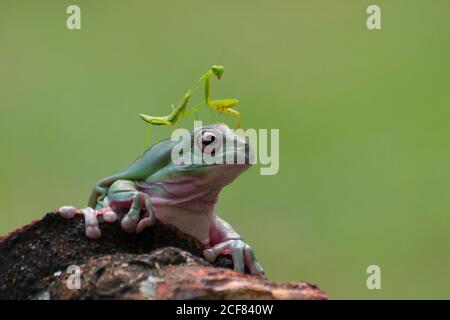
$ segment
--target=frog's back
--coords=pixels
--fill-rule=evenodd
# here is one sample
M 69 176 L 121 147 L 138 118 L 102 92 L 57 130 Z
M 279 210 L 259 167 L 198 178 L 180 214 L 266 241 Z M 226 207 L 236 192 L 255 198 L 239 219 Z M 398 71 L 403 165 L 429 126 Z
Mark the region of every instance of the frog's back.
M 94 188 L 91 194 L 88 204 L 90 207 L 95 208 L 99 199 L 102 199 L 108 191 L 108 188 L 116 181 L 121 179 L 126 180 L 139 180 L 144 179 L 166 165 L 170 160 L 172 147 L 178 142 L 167 139 L 159 142 L 151 146 L 147 150 L 128 166 L 120 172 L 105 178 L 99 181 Z

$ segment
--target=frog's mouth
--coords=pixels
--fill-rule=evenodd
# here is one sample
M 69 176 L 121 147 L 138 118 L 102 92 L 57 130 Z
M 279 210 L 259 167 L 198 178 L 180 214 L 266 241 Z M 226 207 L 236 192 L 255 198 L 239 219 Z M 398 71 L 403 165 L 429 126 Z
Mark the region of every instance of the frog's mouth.
M 221 157 L 222 162 L 220 163 L 216 163 L 219 165 L 223 164 L 234 165 L 250 165 L 254 163 L 255 155 L 254 157 L 254 152 L 249 143 L 245 143 L 244 147 L 236 150 L 236 149 L 231 152 L 226 153 L 228 152 L 223 153 Z M 215 150 L 214 149 L 211 153 L 211 157 L 215 157 Z

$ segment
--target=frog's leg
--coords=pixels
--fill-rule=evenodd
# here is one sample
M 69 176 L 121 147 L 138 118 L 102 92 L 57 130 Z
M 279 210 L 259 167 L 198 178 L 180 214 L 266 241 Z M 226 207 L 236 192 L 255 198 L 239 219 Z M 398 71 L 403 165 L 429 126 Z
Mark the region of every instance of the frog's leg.
M 88 206 L 92 208 L 96 208 L 101 204 L 103 200 L 106 196 L 108 191 L 108 187 L 113 183 L 120 178 L 116 175 L 112 175 L 114 176 L 110 176 L 103 179 L 97 183 L 92 191 L 89 199 Z
M 154 225 L 155 221 L 154 210 L 149 196 L 146 194 L 139 191 L 134 191 L 132 197 L 132 202 L 129 210 L 125 217 L 122 219 L 121 224 L 122 227 L 126 232 L 131 233 L 140 232 L 148 226 Z M 144 216 L 141 220 L 141 210 L 146 209 L 148 213 L 148 216 Z
M 261 265 L 257 261 L 253 249 L 246 243 L 242 239 L 238 233 L 225 221 L 216 216 L 215 223 L 211 226 L 210 235 L 211 248 L 204 250 L 204 256 L 208 261 L 213 262 L 219 254 L 231 255 L 233 260 L 234 270 L 243 273 L 246 265 L 252 274 L 264 275 L 264 271 Z

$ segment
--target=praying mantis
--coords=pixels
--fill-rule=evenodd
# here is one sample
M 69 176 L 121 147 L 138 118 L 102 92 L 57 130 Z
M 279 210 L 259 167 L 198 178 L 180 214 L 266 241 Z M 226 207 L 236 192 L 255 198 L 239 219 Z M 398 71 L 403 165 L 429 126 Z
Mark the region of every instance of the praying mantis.
M 240 113 L 232 108 L 237 105 L 240 100 L 236 99 L 210 100 L 210 78 L 215 76 L 216 78 L 220 80 L 224 71 L 224 67 L 215 65 L 210 68 L 187 92 L 177 106 L 172 105 L 172 112 L 166 116 L 152 116 L 144 114 L 139 114 L 140 117 L 149 124 L 149 130 L 151 125 L 175 125 L 182 117 L 187 116 L 198 111 L 202 107 L 207 106 L 218 111 L 220 113 L 227 113 L 236 116 L 237 120 L 237 128 L 240 128 Z M 204 100 L 191 111 L 187 113 L 187 106 L 195 90 L 200 86 L 203 81 L 205 86 L 204 96 Z

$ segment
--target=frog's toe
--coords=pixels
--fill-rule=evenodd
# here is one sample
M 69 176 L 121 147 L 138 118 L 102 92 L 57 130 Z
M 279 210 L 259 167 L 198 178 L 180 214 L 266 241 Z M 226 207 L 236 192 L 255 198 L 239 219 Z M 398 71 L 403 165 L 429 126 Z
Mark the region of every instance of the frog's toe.
M 75 207 L 71 206 L 63 206 L 56 210 L 56 213 L 63 217 L 63 218 L 70 219 L 74 217 L 79 211 Z
M 140 220 L 138 224 L 137 223 L 136 232 L 138 233 L 142 232 L 145 228 L 152 226 L 155 224 L 155 219 L 152 215 L 152 217 L 142 218 L 144 219 Z
M 85 224 L 85 232 L 86 236 L 92 239 L 97 239 L 101 237 L 101 232 L 98 225 L 97 214 L 105 214 L 101 210 L 97 211 L 89 207 L 82 209 L 78 209 L 72 206 L 64 206 L 57 209 L 55 213 L 61 216 L 66 219 L 74 218 L 74 216 L 78 214 L 84 216 Z M 114 216 L 112 215 L 106 215 L 104 218 L 105 221 L 112 222 L 114 218 L 117 219 L 113 211 Z
M 246 245 L 244 249 L 244 260 L 251 273 L 251 274 L 260 275 L 264 275 L 264 270 L 260 264 L 256 261 L 256 258 L 253 249 L 248 245 Z
M 116 213 L 115 212 L 111 210 L 112 211 L 108 211 L 103 214 L 103 219 L 104 221 L 109 223 L 117 221 L 118 218 Z
M 99 228 L 97 227 L 87 226 L 85 232 L 85 233 L 88 238 L 95 239 L 99 239 L 101 236 L 101 232 Z
M 214 246 L 203 251 L 204 256 L 209 262 L 213 262 L 219 254 L 231 255 L 233 262 L 234 266 L 234 270 L 238 272 L 244 273 L 246 265 L 252 274 L 263 275 L 264 271 L 260 264 L 256 260 L 256 258 L 252 248 L 247 244 L 240 239 L 231 239 L 215 245 Z
M 111 207 L 107 207 L 97 210 L 97 215 L 101 215 L 103 217 L 103 221 L 110 223 L 117 221 L 118 217 Z
M 85 220 L 85 232 L 86 236 L 92 239 L 97 239 L 101 237 L 101 232 L 99 228 L 97 217 L 97 212 L 93 209 L 89 207 L 83 209 L 80 211 L 84 214 Z
M 126 215 L 122 220 L 121 223 L 122 229 L 128 233 L 135 233 L 138 223 L 138 221 L 131 216 L 130 215 Z
M 264 276 L 265 272 L 263 268 L 260 264 L 256 262 L 255 267 L 256 272 L 253 273 L 258 274 Z

